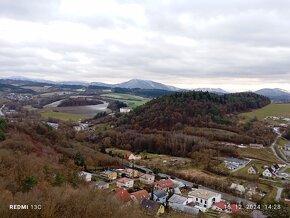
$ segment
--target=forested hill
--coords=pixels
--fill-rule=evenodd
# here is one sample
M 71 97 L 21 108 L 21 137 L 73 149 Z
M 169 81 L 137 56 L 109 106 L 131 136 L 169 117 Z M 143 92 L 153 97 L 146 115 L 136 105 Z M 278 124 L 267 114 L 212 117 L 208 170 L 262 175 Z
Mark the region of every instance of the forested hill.
M 164 96 L 153 100 L 140 107 L 136 108 L 133 112 L 123 117 L 119 121 L 120 124 L 129 124 L 137 128 L 144 128 L 165 129 L 169 130 L 181 125 L 207 126 L 210 124 L 219 124 L 224 125 L 231 124 L 232 122 L 229 115 L 230 114 L 248 111 L 252 109 L 260 108 L 270 103 L 270 100 L 266 97 L 250 92 L 238 93 L 219 95 L 207 92 L 195 91 L 190 92 L 179 92 Z

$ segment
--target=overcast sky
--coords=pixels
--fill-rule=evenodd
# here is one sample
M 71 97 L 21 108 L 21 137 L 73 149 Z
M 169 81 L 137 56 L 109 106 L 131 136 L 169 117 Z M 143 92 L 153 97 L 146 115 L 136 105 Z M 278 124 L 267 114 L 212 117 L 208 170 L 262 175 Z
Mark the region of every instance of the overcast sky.
M 264 87 L 275 87 L 290 90 L 290 1 L 282 0 L 177 0 L 137 0 L 133 1 L 93 0 L 0 0 L 0 77 L 18 76 L 39 79 L 70 81 L 75 80 L 117 83 L 133 78 L 152 80 L 183 88 L 212 87 L 219 87 L 228 90 L 254 90 Z

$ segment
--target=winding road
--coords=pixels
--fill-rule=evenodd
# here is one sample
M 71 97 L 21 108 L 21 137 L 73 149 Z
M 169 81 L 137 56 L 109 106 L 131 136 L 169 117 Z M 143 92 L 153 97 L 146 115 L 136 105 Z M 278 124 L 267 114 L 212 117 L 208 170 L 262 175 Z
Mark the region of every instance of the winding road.
M 5 115 L 2 110 L 4 109 L 6 105 L 3 105 L 0 109 L 0 117 L 4 117 Z

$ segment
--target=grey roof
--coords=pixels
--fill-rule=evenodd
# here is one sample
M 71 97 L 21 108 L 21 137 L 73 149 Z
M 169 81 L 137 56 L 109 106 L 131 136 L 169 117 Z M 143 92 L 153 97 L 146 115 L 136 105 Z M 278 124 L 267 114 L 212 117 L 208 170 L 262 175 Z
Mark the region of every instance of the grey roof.
M 277 164 L 273 164 L 273 168 L 276 170 L 280 169 L 279 168 L 279 165 Z
M 224 158 L 225 161 L 230 162 L 237 162 L 235 163 L 243 164 L 247 162 L 246 160 L 235 158 Z
M 162 204 L 161 203 L 146 199 L 143 199 L 141 203 L 141 207 L 145 210 L 152 213 L 156 214 Z
M 95 184 L 98 185 L 104 185 L 109 184 L 104 181 L 100 180 L 98 182 L 97 180 Z
M 193 214 L 197 215 L 199 213 L 199 209 L 194 207 L 184 205 L 178 204 L 173 204 L 172 207 L 172 209 L 180 211 L 191 214 Z
M 169 198 L 168 202 L 172 203 L 181 204 L 182 204 L 187 201 L 187 197 L 185 197 L 180 195 L 174 194 Z
M 158 198 L 161 198 L 167 196 L 167 193 L 163 190 L 157 190 L 152 193 Z
M 290 147 L 290 143 L 285 145 L 286 147 Z

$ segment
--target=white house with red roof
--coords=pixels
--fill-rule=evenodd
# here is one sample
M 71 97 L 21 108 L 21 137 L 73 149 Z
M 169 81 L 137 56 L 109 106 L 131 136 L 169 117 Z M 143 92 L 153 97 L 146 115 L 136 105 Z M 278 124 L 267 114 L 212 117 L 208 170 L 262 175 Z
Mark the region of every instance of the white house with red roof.
M 131 188 L 134 186 L 134 180 L 129 178 L 124 177 L 122 178 L 121 178 L 117 180 L 116 179 L 116 184 L 118 187 L 122 187 Z
M 227 205 L 223 202 L 217 202 L 212 205 L 212 209 L 217 211 L 222 212 L 226 209 Z

